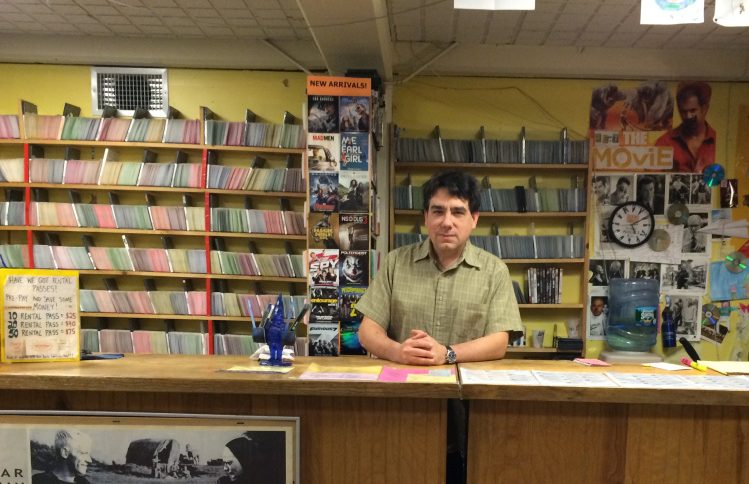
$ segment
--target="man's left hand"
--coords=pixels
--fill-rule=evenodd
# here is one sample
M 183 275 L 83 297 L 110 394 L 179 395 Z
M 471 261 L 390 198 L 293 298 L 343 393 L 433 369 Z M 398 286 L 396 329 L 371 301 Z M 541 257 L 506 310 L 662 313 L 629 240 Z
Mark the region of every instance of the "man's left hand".
M 411 330 L 411 337 L 403 343 L 413 347 L 422 349 L 428 352 L 429 356 L 425 357 L 419 358 L 416 364 L 427 366 L 443 365 L 446 364 L 446 360 L 447 348 L 438 342 L 426 332 L 422 330 Z

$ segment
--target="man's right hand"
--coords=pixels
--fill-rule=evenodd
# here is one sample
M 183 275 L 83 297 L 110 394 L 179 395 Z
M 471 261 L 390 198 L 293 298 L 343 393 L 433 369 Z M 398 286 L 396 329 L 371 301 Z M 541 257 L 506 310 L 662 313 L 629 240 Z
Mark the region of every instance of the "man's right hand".
M 412 330 L 409 338 L 399 345 L 397 362 L 410 365 L 432 366 L 445 364 L 445 359 L 447 350 L 446 347 L 438 342 L 423 330 Z

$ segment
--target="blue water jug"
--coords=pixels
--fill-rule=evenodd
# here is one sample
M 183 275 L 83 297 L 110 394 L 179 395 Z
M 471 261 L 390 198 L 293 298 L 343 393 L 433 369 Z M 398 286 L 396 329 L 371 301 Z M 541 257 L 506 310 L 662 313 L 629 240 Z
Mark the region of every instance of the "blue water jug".
M 656 344 L 657 326 L 657 313 L 659 298 L 659 281 L 654 279 L 632 279 L 614 278 L 609 281 L 608 320 L 608 326 L 606 336 L 607 343 L 613 350 L 647 352 Z

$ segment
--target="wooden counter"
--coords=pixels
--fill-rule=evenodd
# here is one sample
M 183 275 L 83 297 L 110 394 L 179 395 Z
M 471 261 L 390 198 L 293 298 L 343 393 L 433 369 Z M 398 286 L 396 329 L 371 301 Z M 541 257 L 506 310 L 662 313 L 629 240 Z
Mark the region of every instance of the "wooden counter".
M 597 484 L 620 483 L 646 484 L 719 483 L 749 483 L 749 392 L 733 391 L 663 390 L 460 384 L 463 398 L 471 400 L 468 437 L 468 483 L 544 483 Z M 504 360 L 493 362 L 459 364 L 464 368 L 488 370 L 532 370 L 589 372 L 668 373 L 638 365 L 618 365 L 610 367 L 587 367 L 567 361 Z M 678 375 L 699 375 L 697 370 L 686 370 Z
M 219 371 L 237 365 L 252 364 L 247 357 L 224 356 L 128 355 L 123 359 L 74 362 L 0 364 L 0 408 L 7 410 L 47 410 L 182 413 L 300 417 L 300 446 L 301 478 L 303 483 L 375 483 L 402 482 L 431 484 L 445 482 L 446 398 L 459 398 L 459 384 L 316 381 L 298 380 L 310 363 L 334 366 L 378 365 L 386 362 L 360 357 L 318 358 L 299 358 L 289 374 L 228 373 Z

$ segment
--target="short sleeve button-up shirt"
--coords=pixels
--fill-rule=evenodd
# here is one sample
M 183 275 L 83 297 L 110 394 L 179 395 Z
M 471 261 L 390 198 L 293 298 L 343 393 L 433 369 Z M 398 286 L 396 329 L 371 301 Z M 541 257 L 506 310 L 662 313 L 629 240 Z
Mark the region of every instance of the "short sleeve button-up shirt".
M 444 270 L 440 269 L 430 249 L 430 240 L 399 248 L 389 253 L 380 271 L 355 308 L 384 328 L 391 339 L 401 342 L 409 338 L 412 329 L 422 329 L 443 345 L 457 344 L 502 331 L 518 332 L 523 330 L 508 268 L 500 259 L 468 242 L 461 257 L 453 267 Z

